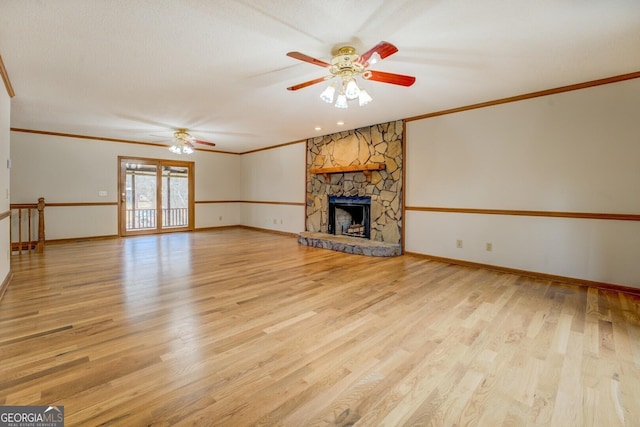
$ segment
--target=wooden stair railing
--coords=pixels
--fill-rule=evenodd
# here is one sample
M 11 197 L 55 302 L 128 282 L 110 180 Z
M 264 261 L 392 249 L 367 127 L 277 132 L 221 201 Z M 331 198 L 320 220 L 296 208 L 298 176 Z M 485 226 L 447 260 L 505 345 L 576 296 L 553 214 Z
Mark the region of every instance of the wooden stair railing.
M 12 254 L 21 254 L 26 251 L 40 253 L 44 251 L 45 235 L 45 222 L 44 218 L 45 198 L 38 198 L 38 203 L 30 204 L 10 204 L 10 212 L 11 216 L 10 221 L 11 250 Z M 37 235 L 34 236 L 35 230 L 35 224 L 37 221 Z M 17 226 L 17 232 L 13 228 Z M 25 234 L 25 226 L 26 228 L 26 237 Z

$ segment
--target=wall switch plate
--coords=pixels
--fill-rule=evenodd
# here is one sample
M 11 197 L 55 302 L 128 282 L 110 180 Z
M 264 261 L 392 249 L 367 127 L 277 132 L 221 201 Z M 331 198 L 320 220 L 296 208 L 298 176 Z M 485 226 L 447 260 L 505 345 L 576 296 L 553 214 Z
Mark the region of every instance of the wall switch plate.
M 7 159 L 7 169 L 11 169 L 11 159 Z
M 98 192 L 98 196 L 101 197 L 105 197 L 109 194 L 107 193 L 109 192 L 102 190 Z
M 456 248 L 462 248 L 463 246 L 463 241 L 461 240 L 456 240 Z
M 488 242 L 486 244 L 486 251 L 492 251 L 492 243 Z

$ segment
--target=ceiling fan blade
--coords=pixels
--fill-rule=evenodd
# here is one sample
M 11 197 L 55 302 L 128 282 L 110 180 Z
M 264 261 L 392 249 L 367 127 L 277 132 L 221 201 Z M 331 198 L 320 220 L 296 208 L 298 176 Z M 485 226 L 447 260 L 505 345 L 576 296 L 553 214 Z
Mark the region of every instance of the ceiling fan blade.
M 369 80 L 399 85 L 404 86 L 411 86 L 415 82 L 416 78 L 412 76 L 384 72 L 378 71 L 367 70 L 363 75 L 363 79 Z
M 286 55 L 293 58 L 319 66 L 327 68 L 331 66 L 331 64 L 296 51 L 292 52 L 288 52 Z
M 381 60 L 382 60 L 398 51 L 397 47 L 392 44 L 385 41 L 382 41 L 369 50 L 365 52 L 359 57 L 357 62 L 366 67 L 369 65 L 369 62 L 374 53 L 377 53 Z
M 216 144 L 211 142 L 201 140 L 193 139 L 192 141 L 195 143 L 203 145 L 211 146 L 212 147 L 216 146 Z
M 293 91 L 301 89 L 330 79 L 334 77 L 333 75 L 329 75 L 327 76 L 321 77 L 316 79 L 301 83 L 287 88 L 287 90 Z

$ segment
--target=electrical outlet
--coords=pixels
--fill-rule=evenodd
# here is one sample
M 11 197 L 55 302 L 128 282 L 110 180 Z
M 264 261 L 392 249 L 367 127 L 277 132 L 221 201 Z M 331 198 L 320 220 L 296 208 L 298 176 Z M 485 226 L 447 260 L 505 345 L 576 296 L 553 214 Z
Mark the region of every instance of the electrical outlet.
M 492 243 L 488 242 L 486 244 L 486 251 L 492 251 Z
M 462 248 L 463 246 L 463 241 L 461 240 L 456 240 L 456 247 L 458 248 Z
M 108 194 L 108 192 L 103 190 L 101 190 L 98 192 L 98 196 L 101 197 L 106 197 Z
M 273 220 L 273 224 L 277 224 L 277 219 L 274 218 Z
M 221 216 L 219 216 L 219 221 L 222 221 L 223 217 Z

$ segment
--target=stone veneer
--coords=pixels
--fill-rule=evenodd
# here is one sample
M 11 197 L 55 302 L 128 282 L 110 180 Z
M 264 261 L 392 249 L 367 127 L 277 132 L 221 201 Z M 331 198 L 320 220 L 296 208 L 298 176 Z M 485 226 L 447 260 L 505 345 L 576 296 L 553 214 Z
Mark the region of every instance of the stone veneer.
M 403 121 L 395 121 L 314 138 L 307 140 L 306 231 L 316 233 L 328 233 L 328 215 L 329 195 L 342 196 L 371 196 L 371 240 L 400 245 L 402 236 L 402 162 Z M 330 174 L 328 183 L 322 174 L 311 174 L 310 169 L 385 163 L 385 170 L 371 171 L 370 183 L 363 172 L 351 172 Z
M 298 242 L 303 245 L 360 255 L 382 257 L 401 256 L 401 248 L 400 244 L 391 244 L 383 242 L 360 238 L 341 235 L 337 236 L 329 236 L 323 233 L 301 232 L 298 237 Z

